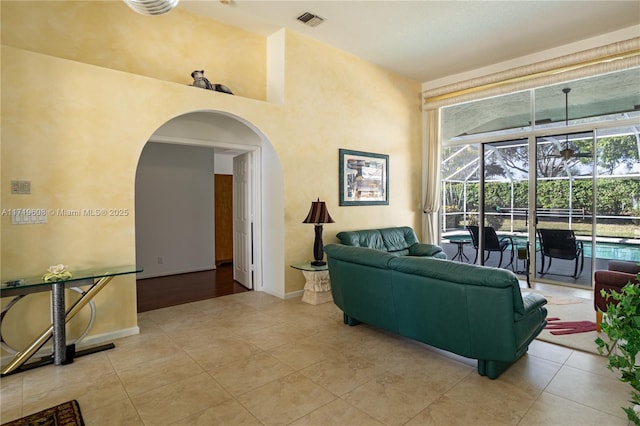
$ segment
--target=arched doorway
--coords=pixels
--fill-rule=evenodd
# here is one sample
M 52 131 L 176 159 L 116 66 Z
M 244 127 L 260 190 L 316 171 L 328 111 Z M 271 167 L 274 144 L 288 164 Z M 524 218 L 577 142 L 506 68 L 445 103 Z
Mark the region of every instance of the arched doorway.
M 245 274 L 254 290 L 267 292 L 281 297 L 284 293 L 284 279 L 272 279 L 279 274 L 274 260 L 283 255 L 283 242 L 274 246 L 273 233 L 282 239 L 284 223 L 276 218 L 282 217 L 283 201 L 283 189 L 282 168 L 270 143 L 259 130 L 242 118 L 218 111 L 197 111 L 181 115 L 168 121 L 153 133 L 141 155 L 138 165 L 136 181 L 136 249 L 137 263 L 144 266 L 146 277 L 168 275 L 215 268 L 213 249 L 215 238 L 213 227 L 213 176 L 221 158 L 225 159 L 245 157 L 251 172 L 247 195 L 249 215 L 247 240 L 237 244 L 238 248 L 245 251 L 243 258 L 249 260 Z M 158 181 L 154 190 L 138 186 L 139 175 L 152 169 L 151 178 Z M 145 153 L 153 145 L 156 164 L 146 164 Z M 270 223 L 266 230 L 262 223 Z M 172 253 L 166 257 L 162 252 Z M 270 279 L 264 279 L 265 273 Z

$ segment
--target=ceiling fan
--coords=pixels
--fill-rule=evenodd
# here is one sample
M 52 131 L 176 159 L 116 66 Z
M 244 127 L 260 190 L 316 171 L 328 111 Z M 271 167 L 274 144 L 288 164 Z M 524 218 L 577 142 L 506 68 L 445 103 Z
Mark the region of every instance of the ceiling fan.
M 565 135 L 565 145 L 564 149 L 560 150 L 558 155 L 554 155 L 551 157 L 557 157 L 562 158 L 566 161 L 572 158 L 578 158 L 591 157 L 591 154 L 587 153 L 581 153 L 571 148 L 569 144 L 568 135 Z M 565 95 L 565 125 L 568 126 L 568 95 L 572 88 L 563 88 L 562 91 Z

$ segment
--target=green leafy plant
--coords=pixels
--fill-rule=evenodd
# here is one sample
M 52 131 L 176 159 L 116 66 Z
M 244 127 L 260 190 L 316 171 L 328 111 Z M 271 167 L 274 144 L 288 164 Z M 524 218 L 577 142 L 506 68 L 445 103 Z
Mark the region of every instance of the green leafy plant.
M 608 303 L 606 319 L 602 324 L 602 330 L 613 343 L 608 343 L 598 336 L 596 340 L 600 354 L 606 350 L 609 354 L 607 368 L 613 371 L 613 369 L 619 370 L 621 374 L 620 381 L 631 384 L 632 389 L 630 394 L 632 407 L 623 407 L 629 420 L 636 425 L 640 425 L 640 366 L 637 358 L 640 351 L 640 286 L 629 282 L 623 287 L 619 293 L 612 291 L 608 293 L 603 289 L 601 293 L 607 300 L 612 299 L 615 303 Z M 616 350 L 612 351 L 615 344 Z M 640 281 L 640 273 L 638 277 Z

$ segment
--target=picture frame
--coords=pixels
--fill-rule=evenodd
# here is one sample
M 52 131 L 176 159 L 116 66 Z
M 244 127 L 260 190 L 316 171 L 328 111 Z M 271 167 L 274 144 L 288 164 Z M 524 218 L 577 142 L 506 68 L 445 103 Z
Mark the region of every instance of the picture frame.
M 340 195 L 339 206 L 389 205 L 389 155 L 343 149 L 339 149 L 339 173 Z

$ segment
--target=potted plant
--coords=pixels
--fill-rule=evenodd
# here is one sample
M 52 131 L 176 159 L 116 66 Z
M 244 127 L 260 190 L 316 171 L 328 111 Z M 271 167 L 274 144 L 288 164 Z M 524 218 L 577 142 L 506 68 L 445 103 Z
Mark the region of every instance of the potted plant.
M 602 331 L 608 336 L 612 343 L 608 343 L 598 336 L 596 340 L 600 354 L 605 350 L 609 353 L 607 368 L 611 370 L 615 369 L 620 371 L 621 375 L 620 380 L 630 384 L 632 388 L 630 395 L 631 407 L 623 407 L 630 422 L 640 426 L 640 368 L 638 356 L 640 349 L 640 286 L 629 282 L 621 289 L 620 293 L 613 291 L 609 293 L 602 289 L 602 294 L 607 300 L 612 299 L 613 303 L 608 304 L 606 318 L 602 325 Z M 617 350 L 612 351 L 615 345 Z M 640 279 L 640 272 L 637 278 Z

